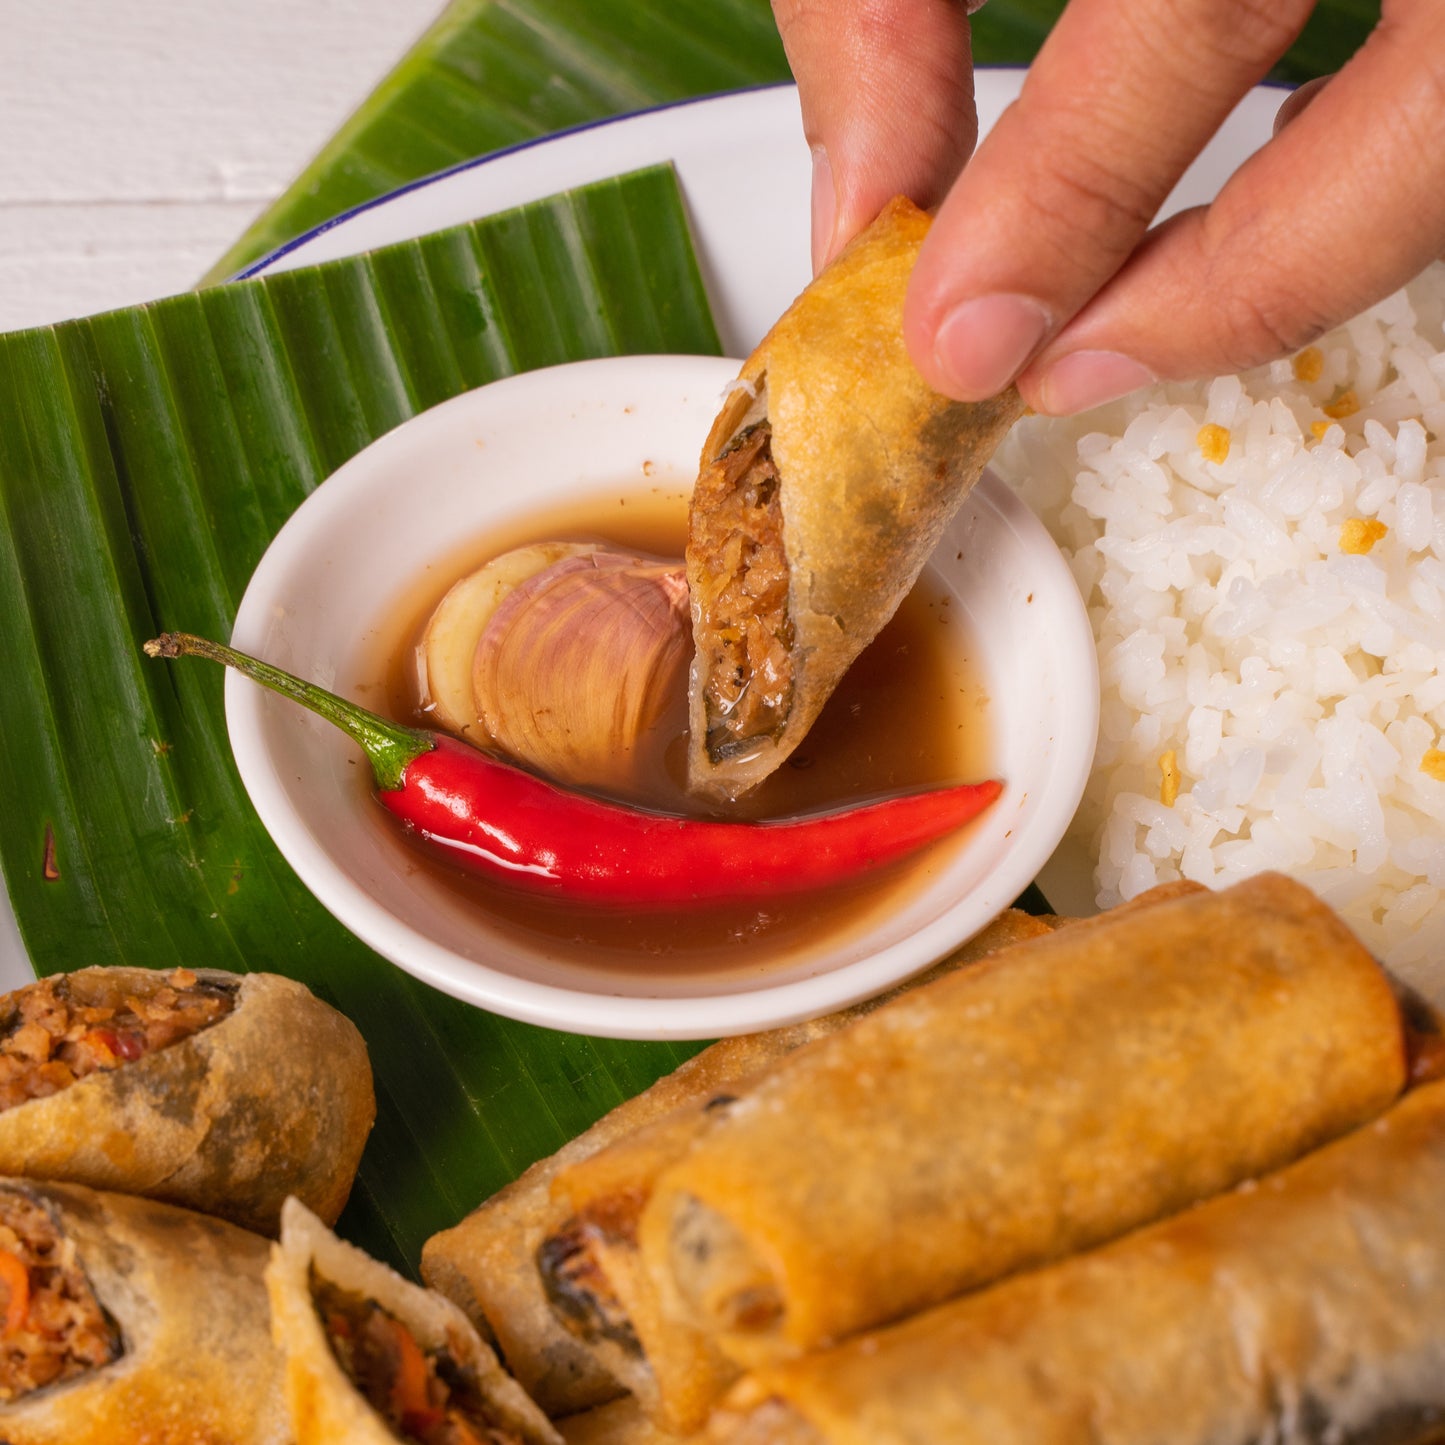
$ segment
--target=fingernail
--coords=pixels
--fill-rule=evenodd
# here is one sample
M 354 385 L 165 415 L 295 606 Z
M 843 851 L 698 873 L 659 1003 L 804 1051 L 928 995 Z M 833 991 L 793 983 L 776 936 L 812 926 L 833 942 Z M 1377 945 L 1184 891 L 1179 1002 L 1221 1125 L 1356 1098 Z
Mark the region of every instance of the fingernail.
M 811 245 L 813 270 L 815 275 L 824 267 L 830 250 L 836 222 L 836 194 L 831 166 L 825 147 L 819 146 L 812 149 L 812 166 L 811 214 L 812 220 Z
M 1040 411 L 1052 415 L 1070 415 L 1106 403 L 1156 381 L 1157 377 L 1144 365 L 1130 357 L 1112 351 L 1084 350 L 1065 356 L 1051 366 L 1040 379 L 1037 395 Z
M 1051 323 L 1048 311 L 1036 300 L 1022 295 L 996 294 L 975 299 L 957 306 L 945 316 L 934 337 L 934 358 L 947 394 L 963 401 L 981 400 L 996 395 L 1012 381 L 1048 333 Z

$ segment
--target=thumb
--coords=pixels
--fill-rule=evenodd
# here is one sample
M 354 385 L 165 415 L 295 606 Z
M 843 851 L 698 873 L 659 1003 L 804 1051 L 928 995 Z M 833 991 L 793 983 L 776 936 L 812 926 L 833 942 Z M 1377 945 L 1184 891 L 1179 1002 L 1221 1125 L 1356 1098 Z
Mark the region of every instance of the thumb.
M 772 0 L 775 16 L 799 90 L 805 134 L 813 155 L 812 256 L 816 272 L 898 193 L 927 208 L 940 201 L 972 152 L 977 135 L 967 7 L 950 0 Z

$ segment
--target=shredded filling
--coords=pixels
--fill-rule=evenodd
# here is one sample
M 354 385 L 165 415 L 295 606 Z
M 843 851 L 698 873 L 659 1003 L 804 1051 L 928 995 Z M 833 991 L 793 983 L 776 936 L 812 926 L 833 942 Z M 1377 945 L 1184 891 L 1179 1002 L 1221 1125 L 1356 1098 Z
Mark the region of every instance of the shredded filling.
M 49 1211 L 17 1190 L 0 1189 L 0 1292 L 3 1296 L 4 1317 L 0 1329 L 0 1401 L 8 1402 L 103 1367 L 119 1358 L 123 1351 L 119 1328 L 103 1309 L 77 1257 L 74 1244 L 63 1235 Z
M 482 1395 L 476 1376 L 445 1348 L 424 1350 L 408 1327 L 381 1304 L 361 1293 L 343 1288 L 322 1276 L 312 1267 L 310 1279 L 312 1297 L 332 1351 L 346 1376 L 399 1439 L 421 1445 L 522 1445 L 521 1435 L 501 1420 Z
M 634 1356 L 641 1356 L 641 1347 L 633 1325 L 595 1255 L 593 1242 L 599 1237 L 596 1227 L 575 1216 L 541 1242 L 535 1258 L 543 1287 L 556 1319 L 572 1334 L 587 1343 L 608 1340 Z
M 789 571 L 783 542 L 779 479 L 771 454 L 771 425 L 765 420 L 744 429 L 700 476 L 694 497 L 689 552 L 705 561 L 694 595 L 711 647 L 703 659 L 708 754 L 715 764 L 751 751 L 759 739 L 775 737 L 782 729 L 793 699 L 792 625 L 788 609 Z
M 199 1032 L 229 1014 L 234 1007 L 236 986 L 225 982 L 200 981 L 190 970 L 174 969 L 164 984 L 146 993 L 126 993 L 106 998 L 102 980 L 86 980 L 84 990 L 67 975 L 46 979 L 0 998 L 0 1110 L 59 1092 L 92 1072 L 116 1069 Z

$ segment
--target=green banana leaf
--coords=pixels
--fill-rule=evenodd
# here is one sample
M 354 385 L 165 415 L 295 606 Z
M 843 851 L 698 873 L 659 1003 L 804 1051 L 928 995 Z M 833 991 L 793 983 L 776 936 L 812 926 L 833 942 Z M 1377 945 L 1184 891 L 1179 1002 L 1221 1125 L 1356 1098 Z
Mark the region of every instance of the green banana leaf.
M 688 1045 L 615 1043 L 560 1035 L 503 1020 L 430 991 L 368 951 L 310 898 L 261 829 L 233 767 L 222 715 L 220 669 L 144 660 L 140 642 L 169 627 L 228 637 L 240 595 L 267 542 L 298 503 L 338 465 L 387 429 L 448 396 L 515 371 L 602 354 L 719 351 L 674 175 L 666 166 L 605 182 L 483 221 L 345 261 L 0 338 L 0 797 L 0 858 L 30 956 L 41 973 L 112 964 L 272 969 L 301 979 L 348 1014 L 366 1035 L 377 1079 L 380 1112 L 343 1230 L 374 1253 L 410 1268 L 424 1239 L 693 1051 Z
M 439 19 L 279 198 L 214 266 L 205 281 L 221 281 L 317 224 L 411 181 L 492 151 L 577 125 L 663 103 L 791 78 L 767 0 L 451 0 Z M 1296 45 L 1271 74 L 1276 81 L 1295 83 L 1339 68 L 1379 19 L 1379 0 L 1322 0 Z M 1028 64 L 1063 8 L 1064 0 L 992 0 L 973 19 L 973 54 L 980 65 Z

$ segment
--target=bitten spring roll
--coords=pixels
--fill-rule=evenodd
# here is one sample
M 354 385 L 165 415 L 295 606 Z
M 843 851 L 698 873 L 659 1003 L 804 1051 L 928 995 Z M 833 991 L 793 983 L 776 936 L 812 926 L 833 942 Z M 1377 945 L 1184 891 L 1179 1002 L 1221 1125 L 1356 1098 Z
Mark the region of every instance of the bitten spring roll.
M 63 1184 L 0 1178 L 0 1282 L 4 1283 L 5 1317 L 0 1348 L 0 1440 L 16 1445 L 289 1445 L 291 1433 L 281 1392 L 281 1361 L 271 1342 L 263 1274 L 269 1249 L 267 1240 L 214 1218 L 149 1200 Z
M 266 1275 L 275 1340 L 284 1357 L 285 1387 L 297 1445 L 389 1445 L 402 1440 L 434 1445 L 562 1445 L 559 1436 L 456 1307 L 432 1291 L 424 1290 L 335 1235 L 294 1198 L 283 1207 L 281 1241 L 273 1248 Z
M 160 971 L 121 967 L 85 969 L 44 979 L 0 998 L 0 1171 L 144 1195 L 217 1215 L 250 1229 L 275 1235 L 284 1198 L 293 1193 L 332 1222 L 346 1201 L 376 1110 L 366 1045 L 351 1022 L 296 981 L 263 972 L 243 975 L 208 969 Z
M 850 664 L 893 615 L 992 453 L 1025 406 L 1014 388 L 977 405 L 954 402 L 928 389 L 907 354 L 901 329 L 907 279 L 929 223 L 926 213 L 899 197 L 803 291 L 743 366 L 738 384 L 707 436 L 690 510 L 686 558 L 695 651 L 690 684 L 689 785 L 704 794 L 733 799 L 760 783 L 795 750 Z

